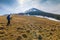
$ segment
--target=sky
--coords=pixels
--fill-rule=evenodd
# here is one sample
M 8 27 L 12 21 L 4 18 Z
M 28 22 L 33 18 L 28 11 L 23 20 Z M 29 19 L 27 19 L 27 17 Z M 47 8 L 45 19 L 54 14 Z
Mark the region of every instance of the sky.
M 36 8 L 43 11 L 55 14 L 59 14 L 60 16 L 60 0 L 0 0 L 0 15 L 13 13 L 18 13 L 23 12 L 31 8 Z

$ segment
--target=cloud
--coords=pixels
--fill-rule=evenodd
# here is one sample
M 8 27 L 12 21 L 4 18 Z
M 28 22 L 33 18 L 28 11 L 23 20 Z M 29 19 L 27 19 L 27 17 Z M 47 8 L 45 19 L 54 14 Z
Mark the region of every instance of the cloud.
M 17 1 L 15 0 L 0 0 L 0 4 L 8 5 L 12 5 Z
M 44 3 L 49 0 L 40 0 L 40 3 Z
M 60 4 L 60 0 L 39 0 L 41 4 L 45 4 L 54 5 Z
M 49 1 L 53 4 L 60 4 L 60 0 L 51 0 Z
M 36 3 L 35 2 L 33 6 L 43 11 L 52 13 L 56 14 L 60 14 L 60 0 L 34 0 Z
M 2 1 L 0 0 L 0 13 L 6 13 L 4 14 L 9 13 L 16 13 L 23 12 L 31 8 L 36 8 L 44 11 L 53 13 L 58 14 L 60 14 L 60 0 L 25 0 L 27 1 L 23 0 L 11 0 L 7 1 L 9 0 Z M 6 2 L 7 2 L 7 3 L 6 4 Z
M 0 15 L 13 13 L 14 12 L 20 12 L 16 10 L 20 9 L 18 7 L 18 5 L 19 5 L 17 1 L 18 0 L 0 0 Z

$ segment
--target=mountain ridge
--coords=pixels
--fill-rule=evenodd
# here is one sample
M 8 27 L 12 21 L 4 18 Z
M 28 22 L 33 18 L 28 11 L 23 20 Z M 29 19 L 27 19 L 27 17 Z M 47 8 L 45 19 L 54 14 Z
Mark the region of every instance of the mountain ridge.
M 35 8 L 32 8 L 28 10 L 27 9 L 26 14 L 33 15 L 39 15 L 43 16 L 50 17 L 60 20 L 60 15 L 55 14 L 46 12 L 40 10 Z

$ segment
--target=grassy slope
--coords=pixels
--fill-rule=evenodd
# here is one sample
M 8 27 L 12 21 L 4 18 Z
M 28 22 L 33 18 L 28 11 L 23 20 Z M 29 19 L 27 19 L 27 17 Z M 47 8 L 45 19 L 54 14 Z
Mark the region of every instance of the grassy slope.
M 40 38 L 40 39 L 45 40 L 60 40 L 60 22 L 51 21 L 47 19 L 39 18 L 31 16 L 22 16 L 15 15 L 11 16 L 14 18 L 11 20 L 11 22 L 10 26 L 6 26 L 7 21 L 5 16 L 1 16 L 0 19 L 0 40 L 38 40 L 39 38 L 38 38 L 40 34 Z

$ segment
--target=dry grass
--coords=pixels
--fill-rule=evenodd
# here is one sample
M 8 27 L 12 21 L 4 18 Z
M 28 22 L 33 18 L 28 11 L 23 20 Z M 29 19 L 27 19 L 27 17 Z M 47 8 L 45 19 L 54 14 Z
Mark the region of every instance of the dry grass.
M 22 16 L 14 15 L 12 16 L 13 20 L 12 18 L 11 23 L 9 26 L 6 26 L 7 20 L 6 21 L 6 16 L 1 16 L 0 19 L 0 40 L 60 40 L 60 22 L 57 22 L 46 19 L 34 17 L 32 16 Z

